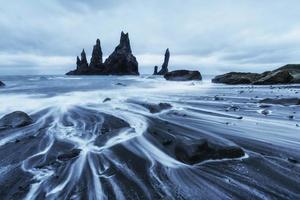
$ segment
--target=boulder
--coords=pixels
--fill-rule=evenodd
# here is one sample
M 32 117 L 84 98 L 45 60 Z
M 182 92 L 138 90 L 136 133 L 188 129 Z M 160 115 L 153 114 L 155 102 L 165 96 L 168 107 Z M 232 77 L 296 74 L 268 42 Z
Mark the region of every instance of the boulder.
M 6 115 L 0 119 L 0 129 L 15 128 L 21 127 L 29 125 L 33 123 L 33 121 L 30 116 L 29 116 L 25 113 L 21 111 L 16 111 Z
M 281 71 L 277 71 L 269 74 L 263 77 L 258 80 L 253 82 L 253 84 L 258 85 L 263 85 L 280 84 L 286 84 L 290 83 L 293 79 L 293 75 L 292 77 L 289 72 L 285 70 Z
M 138 63 L 135 57 L 132 53 L 130 43 L 129 36 L 127 32 L 126 35 L 123 31 L 121 34 L 120 43 L 115 49 L 113 53 L 106 59 L 104 64 L 106 68 L 107 73 L 113 75 L 139 75 L 138 67 Z
M 6 86 L 5 85 L 1 80 L 0 82 L 0 87 Z
M 198 80 L 202 80 L 202 77 L 200 72 L 198 71 L 180 70 L 174 70 L 176 71 L 172 71 L 165 74 L 164 77 L 166 80 L 177 81 L 183 81 Z
M 178 160 L 187 164 L 191 164 L 191 165 L 199 163 L 207 160 L 211 160 L 235 158 L 239 158 L 244 156 L 245 154 L 243 150 L 240 147 L 236 146 L 220 146 L 209 142 L 205 139 L 202 139 L 190 141 L 186 139 L 182 139 L 176 144 L 175 151 L 175 155 Z
M 169 49 L 166 49 L 165 55 L 164 57 L 164 61 L 162 65 L 161 69 L 158 73 L 157 70 L 158 72 L 158 68 L 156 65 L 154 68 L 154 74 L 152 75 L 166 75 L 164 74 L 168 73 L 168 66 L 170 55 Z

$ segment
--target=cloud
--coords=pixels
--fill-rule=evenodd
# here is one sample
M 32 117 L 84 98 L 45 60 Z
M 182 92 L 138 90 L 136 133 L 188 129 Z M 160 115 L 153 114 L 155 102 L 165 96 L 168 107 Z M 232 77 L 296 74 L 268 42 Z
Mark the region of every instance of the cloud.
M 171 51 L 171 63 L 174 69 L 182 67 L 207 70 L 207 73 L 215 73 L 232 69 L 241 70 L 257 71 L 273 68 L 277 65 L 294 62 L 300 62 L 300 41 L 299 37 L 300 29 L 300 2 L 295 0 L 283 1 L 255 1 L 249 0 L 241 1 L 227 0 L 221 1 L 213 0 L 209 1 L 191 0 L 184 2 L 180 0 L 170 0 L 162 1 L 156 0 L 148 1 L 130 0 L 126 1 L 116 0 L 73 0 L 33 1 L 19 0 L 12 0 L 2 5 L 0 9 L 0 53 L 2 57 L 0 64 L 0 74 L 9 73 L 14 74 L 19 73 L 18 69 L 26 70 L 36 73 L 53 73 L 54 69 L 61 74 L 74 66 L 73 60 L 84 47 L 89 55 L 96 38 L 100 38 L 104 54 L 107 55 L 112 52 L 119 39 L 119 35 L 122 30 L 129 32 L 133 50 L 141 66 L 141 71 L 152 72 L 152 66 L 161 64 L 164 51 L 168 46 Z M 55 68 L 48 68 L 46 63 L 50 63 Z

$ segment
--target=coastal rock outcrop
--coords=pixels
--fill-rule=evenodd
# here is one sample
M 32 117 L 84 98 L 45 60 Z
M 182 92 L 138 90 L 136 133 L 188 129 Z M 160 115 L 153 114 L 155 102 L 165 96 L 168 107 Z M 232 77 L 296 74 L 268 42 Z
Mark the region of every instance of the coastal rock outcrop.
M 233 84 L 231 85 L 240 84 L 250 84 L 261 85 L 282 84 L 287 84 L 300 83 L 300 65 L 293 64 L 287 65 L 286 65 L 272 71 L 267 71 L 260 74 L 258 73 L 252 73 L 232 72 L 221 75 L 219 75 L 212 79 L 213 84 L 214 83 Z
M 156 66 L 154 67 L 154 71 L 153 75 L 166 75 L 164 74 L 168 73 L 168 67 L 170 56 L 169 48 L 168 50 L 167 48 L 165 54 L 164 58 L 164 62 L 163 63 L 160 71 L 158 71 L 158 66 Z
M 29 116 L 24 112 L 20 111 L 16 111 L 6 115 L 0 119 L 0 130 L 3 129 L 12 128 L 16 128 L 25 126 L 29 125 L 33 123 L 33 121 L 30 116 Z
M 233 84 L 250 84 L 254 81 L 260 78 L 261 76 L 260 74 L 256 73 L 249 73 L 235 72 L 231 72 L 225 74 L 216 76 L 213 80 L 212 78 L 212 82 L 216 83 Z
M 198 71 L 180 70 L 174 70 L 176 71 L 172 71 L 165 74 L 164 77 L 166 80 L 177 81 L 183 81 L 198 80 L 202 80 L 202 77 L 200 72 Z
M 0 87 L 6 86 L 5 85 L 1 80 L 0 82 Z
M 127 32 L 126 35 L 123 31 L 121 34 L 120 43 L 115 49 L 113 53 L 107 58 L 104 64 L 106 68 L 107 74 L 116 75 L 139 75 L 138 67 L 138 63 L 135 57 L 132 53 L 130 43 L 129 36 Z
M 288 71 L 284 70 L 282 71 L 277 71 L 273 73 L 267 74 L 269 75 L 264 76 L 257 81 L 253 82 L 253 84 L 258 85 L 278 84 L 283 84 L 290 83 L 292 81 L 293 77 Z
M 77 68 L 74 70 L 67 73 L 66 75 L 139 75 L 138 67 L 138 63 L 135 57 L 132 53 L 130 43 L 129 37 L 128 33 L 121 32 L 120 44 L 115 48 L 113 53 L 106 59 L 103 64 L 103 55 L 101 47 L 100 40 L 98 39 L 96 40 L 96 44 L 94 45 L 91 59 L 89 64 L 88 64 L 85 51 L 83 50 L 81 54 L 81 59 L 77 56 Z

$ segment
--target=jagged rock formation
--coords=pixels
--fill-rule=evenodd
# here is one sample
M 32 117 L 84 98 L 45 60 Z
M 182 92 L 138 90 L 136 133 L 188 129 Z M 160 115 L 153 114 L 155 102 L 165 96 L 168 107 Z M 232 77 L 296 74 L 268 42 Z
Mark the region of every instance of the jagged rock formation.
M 138 63 L 136 59 L 133 55 L 131 49 L 128 32 L 126 35 L 123 31 L 121 34 L 120 43 L 115 49 L 113 53 L 107 58 L 104 64 L 106 68 L 108 74 L 117 75 L 139 75 L 138 68 Z
M 164 61 L 162 65 L 161 69 L 158 73 L 157 70 L 158 72 L 158 67 L 156 66 L 154 67 L 154 71 L 153 75 L 166 75 L 164 74 L 168 73 L 168 67 L 170 55 L 169 49 L 166 49 L 165 55 L 164 57 Z
M 198 71 L 180 70 L 174 70 L 176 71 L 172 71 L 165 74 L 164 77 L 166 80 L 177 81 L 183 81 L 198 80 L 202 80 L 202 77 L 200 72 Z
M 287 84 L 300 83 L 300 65 L 293 64 L 289 64 L 272 71 L 267 71 L 263 73 L 259 74 L 260 73 L 250 73 L 232 72 L 221 75 L 216 76 L 212 81 L 214 83 L 235 84 L 250 84 L 261 85 L 282 84 Z
M 0 82 L 0 87 L 6 86 L 5 85 L 1 80 Z
M 81 59 L 77 58 L 77 66 L 76 70 L 70 71 L 65 75 L 139 75 L 138 68 L 138 63 L 136 59 L 133 55 L 131 49 L 129 37 L 128 33 L 121 32 L 120 44 L 115 48 L 113 53 L 108 57 L 104 63 L 103 62 L 102 57 L 103 55 L 100 42 L 98 38 L 95 45 L 94 44 L 91 60 L 89 66 L 88 64 L 84 50 L 81 54 Z
M 102 56 L 103 56 L 101 47 L 100 42 L 99 38 L 98 40 L 97 38 L 96 43 L 93 48 L 92 56 L 90 61 L 90 65 L 89 65 L 90 67 L 99 68 L 103 67 L 103 63 Z

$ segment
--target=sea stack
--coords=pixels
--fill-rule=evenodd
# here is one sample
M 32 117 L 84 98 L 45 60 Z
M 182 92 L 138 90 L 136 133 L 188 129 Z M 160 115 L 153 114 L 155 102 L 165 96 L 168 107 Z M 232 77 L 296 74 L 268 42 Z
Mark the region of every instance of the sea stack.
M 100 42 L 99 38 L 98 40 L 97 38 L 96 43 L 93 48 L 92 56 L 90 61 L 90 65 L 89 66 L 93 68 L 101 68 L 105 67 L 103 65 L 102 55 L 103 56 L 101 47 Z
M 168 67 L 170 55 L 169 49 L 167 47 L 164 58 L 164 62 L 163 63 L 160 71 L 158 73 L 157 70 L 158 72 L 158 67 L 156 66 L 154 67 L 154 71 L 153 75 L 166 75 L 164 74 L 168 73 Z
M 138 67 L 138 63 L 135 57 L 132 53 L 129 37 L 128 33 L 122 32 L 119 45 L 115 49 L 113 53 L 106 59 L 104 63 L 102 57 L 103 55 L 101 47 L 100 40 L 98 39 L 96 40 L 96 44 L 94 45 L 91 60 L 89 65 L 86 58 L 86 56 L 84 49 L 81 54 L 81 59 L 77 58 L 77 68 L 74 70 L 67 73 L 66 75 L 139 75 Z
M 106 68 L 108 74 L 115 75 L 139 75 L 138 67 L 138 63 L 135 57 L 132 53 L 130 43 L 129 36 L 127 32 L 126 35 L 123 31 L 121 34 L 120 43 L 115 49 L 113 53 L 107 58 L 104 64 Z

